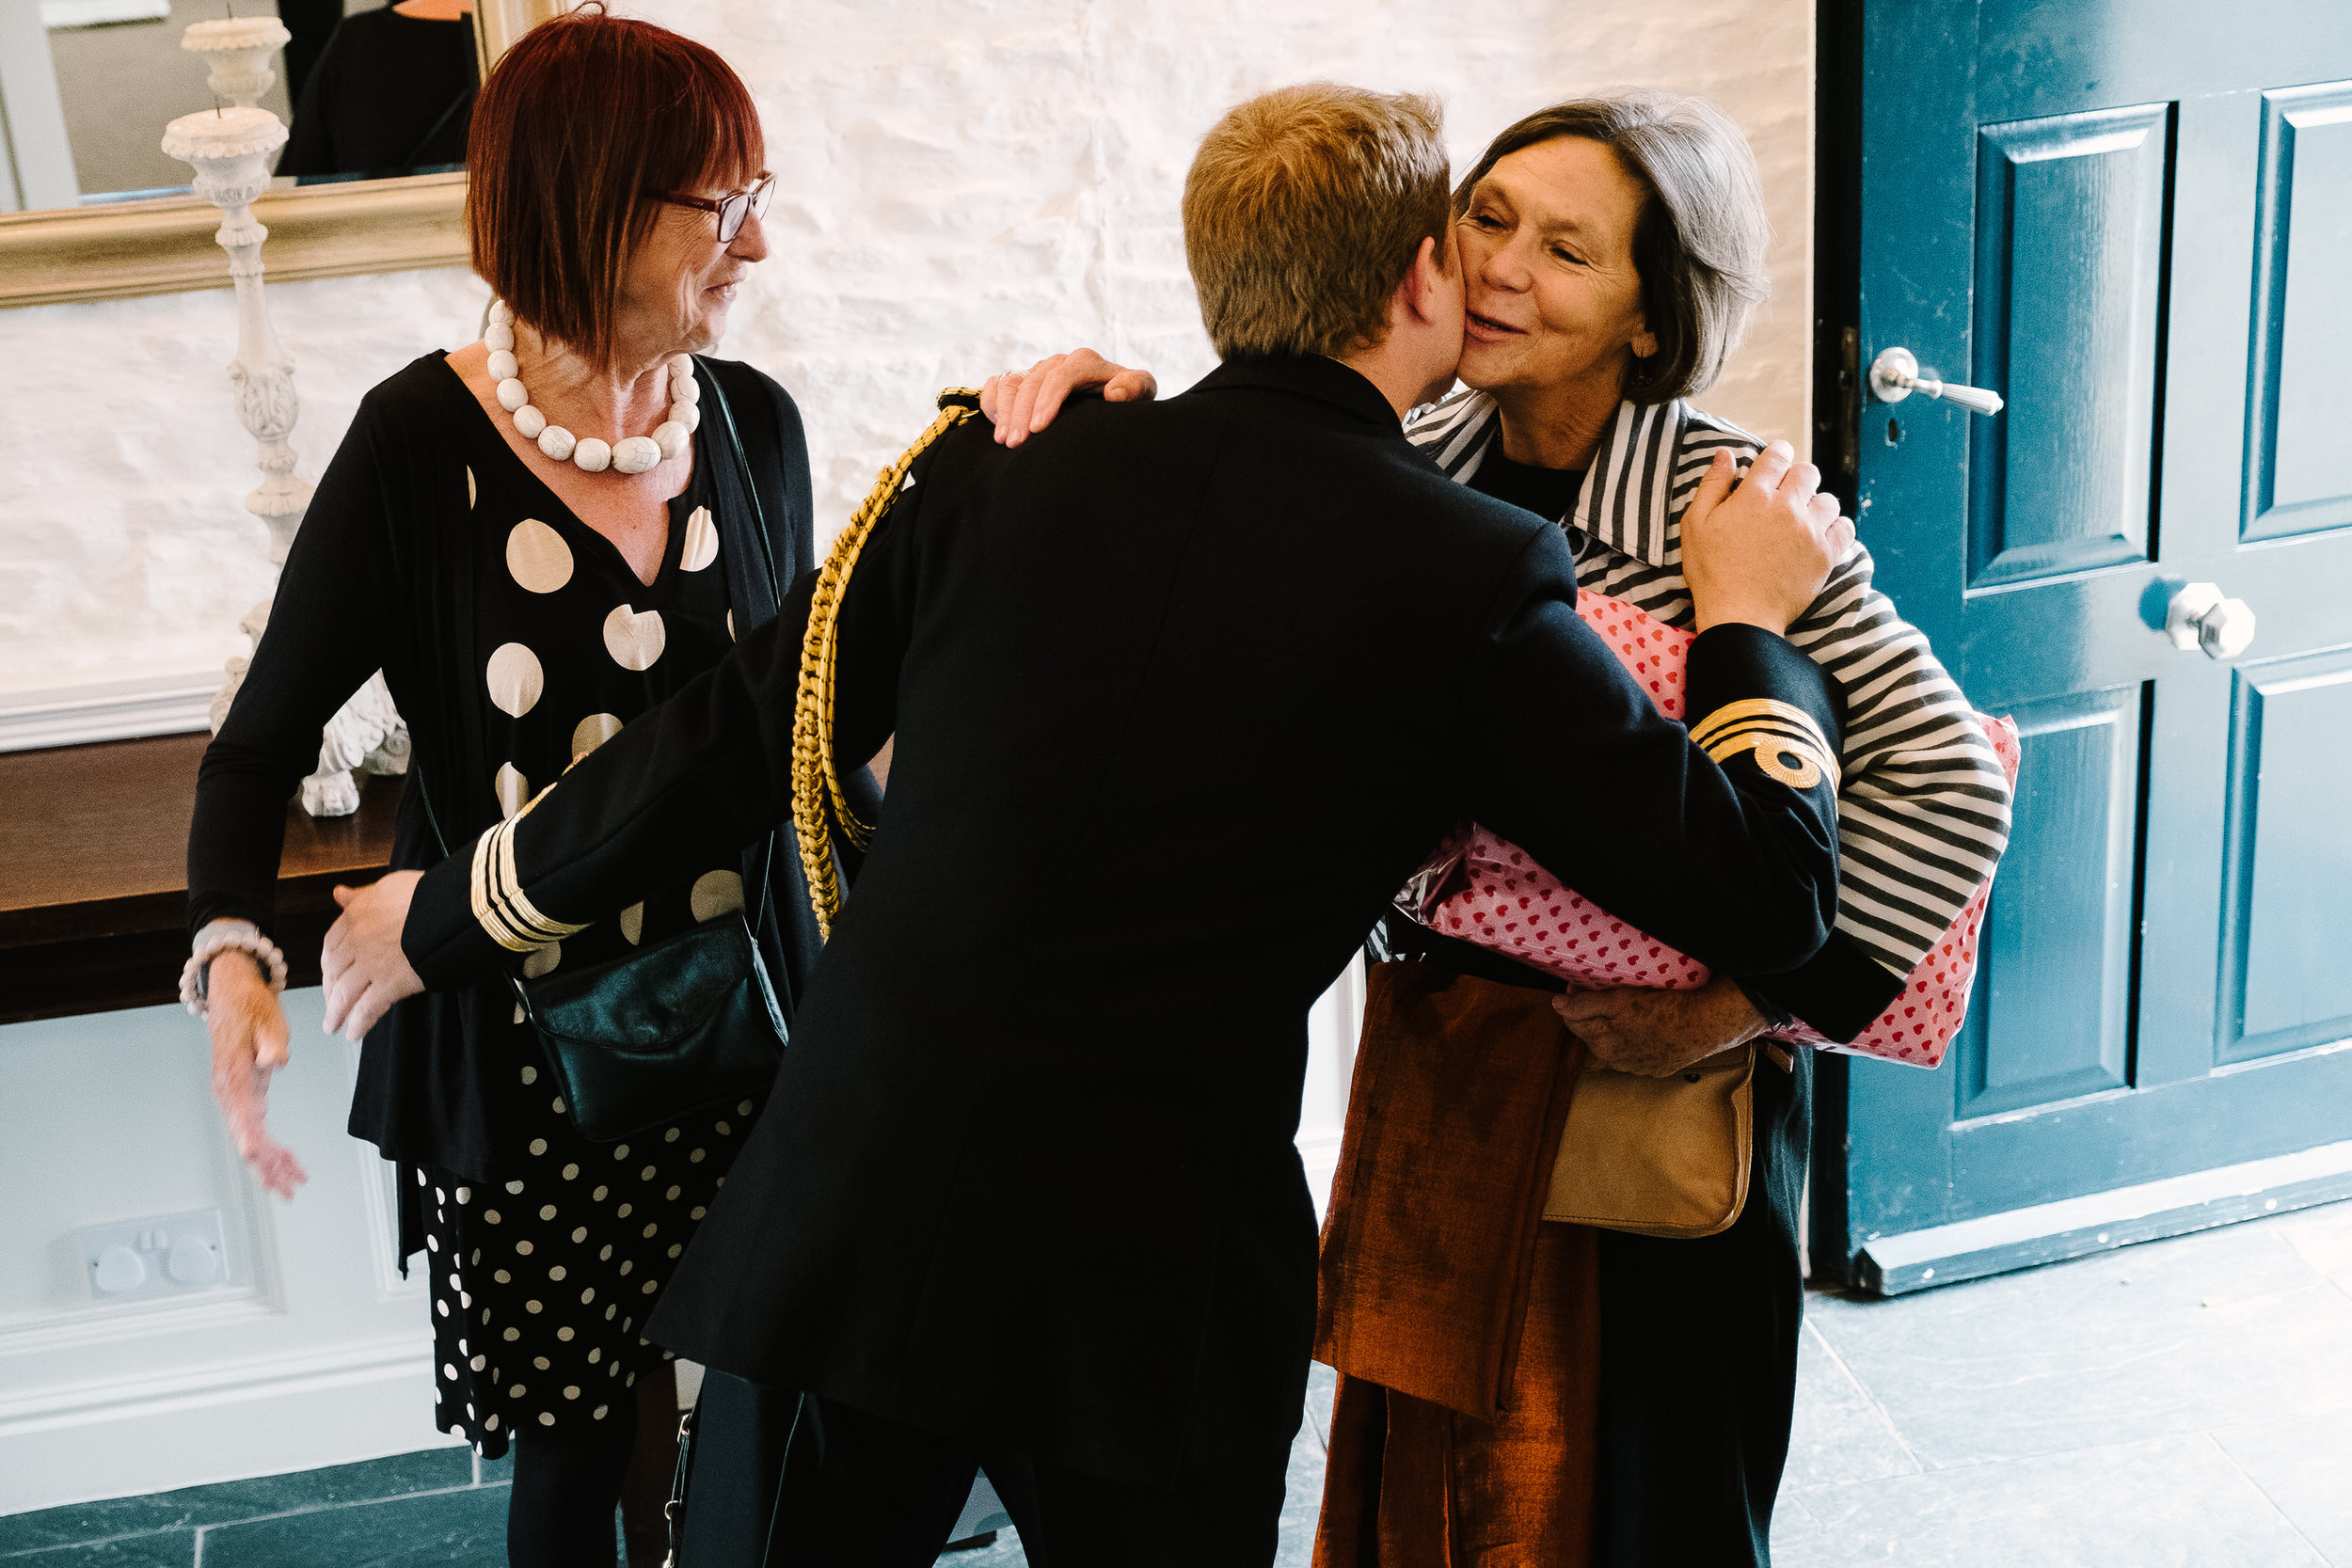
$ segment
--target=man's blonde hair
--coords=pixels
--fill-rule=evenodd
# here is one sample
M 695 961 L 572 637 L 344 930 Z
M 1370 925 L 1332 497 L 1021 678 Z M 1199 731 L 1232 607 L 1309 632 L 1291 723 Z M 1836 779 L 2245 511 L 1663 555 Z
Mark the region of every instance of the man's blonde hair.
M 1312 83 L 1271 91 L 1233 107 L 1206 136 L 1187 176 L 1183 207 L 1186 256 L 1209 337 L 1220 356 L 1341 355 L 1375 346 L 1386 337 L 1389 303 L 1426 238 L 1436 238 L 1442 265 L 1451 213 L 1440 107 L 1432 98 Z

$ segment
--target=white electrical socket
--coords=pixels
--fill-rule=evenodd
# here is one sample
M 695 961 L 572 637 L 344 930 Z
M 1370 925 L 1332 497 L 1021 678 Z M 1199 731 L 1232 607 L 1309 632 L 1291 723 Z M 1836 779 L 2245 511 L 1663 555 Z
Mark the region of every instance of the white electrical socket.
M 189 1293 L 229 1283 L 229 1266 L 218 1209 L 81 1227 L 75 1233 L 87 1285 L 94 1300 L 118 1301 Z

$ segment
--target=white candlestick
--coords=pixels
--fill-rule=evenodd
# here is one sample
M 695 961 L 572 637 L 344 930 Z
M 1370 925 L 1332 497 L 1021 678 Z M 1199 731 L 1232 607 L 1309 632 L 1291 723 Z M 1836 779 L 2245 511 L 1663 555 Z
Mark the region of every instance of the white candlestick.
M 276 16 L 205 20 L 191 24 L 183 32 L 182 48 L 203 55 L 209 62 L 208 87 L 215 95 L 241 107 L 253 107 L 277 79 L 272 59 L 290 40 L 291 34 Z
M 299 415 L 292 357 L 276 340 L 264 296 L 262 249 L 268 230 L 251 215 L 251 202 L 269 187 L 271 156 L 287 141 L 287 130 L 273 113 L 248 104 L 183 116 L 167 124 L 161 149 L 195 169 L 194 193 L 222 209 L 225 218 L 215 238 L 227 252 L 238 311 L 238 347 L 229 372 L 241 420 L 259 444 L 262 483 L 246 497 L 246 508 L 264 522 L 270 533 L 269 560 L 273 568 L 282 567 L 314 490 L 293 474 L 297 457 L 289 440 Z M 377 674 L 329 723 L 323 738 L 321 768 L 301 786 L 304 807 L 314 816 L 349 815 L 359 803 L 349 771 L 359 765 L 380 772 L 405 772 L 408 739 Z M 249 661 L 240 657 L 228 661 L 228 680 L 214 701 L 211 718 L 215 730 L 225 717 Z M 257 647 L 271 607 L 265 599 L 239 622 Z

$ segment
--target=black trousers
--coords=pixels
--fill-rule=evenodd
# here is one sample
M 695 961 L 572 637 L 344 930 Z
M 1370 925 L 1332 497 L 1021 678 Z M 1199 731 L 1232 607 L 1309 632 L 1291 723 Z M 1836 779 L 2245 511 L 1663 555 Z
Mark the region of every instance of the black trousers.
M 784 1397 L 713 1371 L 706 1379 L 678 1568 L 931 1568 L 984 1465 L 1017 1529 L 1031 1568 L 1268 1568 L 1276 1552 L 1289 1454 L 1287 1442 L 1246 1462 L 1184 1471 L 1168 1490 L 1107 1481 L 1012 1452 L 944 1438 L 826 1399 Z
M 1785 1466 L 1791 1430 L 1803 1300 L 1796 1224 L 1810 1138 L 1811 1053 L 1799 1049 L 1790 1073 L 1761 1063 L 1756 1079 L 1751 1196 L 1740 1220 L 1719 1236 L 1670 1241 L 1606 1230 L 1600 1234 L 1601 1362 L 1594 1568 L 1767 1568 L 1772 1512 Z

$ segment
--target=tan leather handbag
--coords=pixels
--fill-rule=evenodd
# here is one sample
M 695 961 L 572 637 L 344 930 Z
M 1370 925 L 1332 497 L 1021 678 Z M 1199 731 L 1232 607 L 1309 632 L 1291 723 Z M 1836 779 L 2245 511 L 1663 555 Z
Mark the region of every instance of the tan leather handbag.
M 1544 1219 L 1668 1238 L 1700 1238 L 1726 1230 L 1741 1213 L 1748 1195 L 1753 1134 L 1753 1098 L 1758 1046 L 1753 1041 L 1661 1078 L 1631 1074 L 1589 1062 L 1577 1080 L 1550 1180 Z

